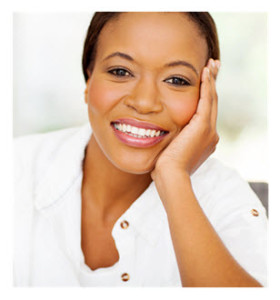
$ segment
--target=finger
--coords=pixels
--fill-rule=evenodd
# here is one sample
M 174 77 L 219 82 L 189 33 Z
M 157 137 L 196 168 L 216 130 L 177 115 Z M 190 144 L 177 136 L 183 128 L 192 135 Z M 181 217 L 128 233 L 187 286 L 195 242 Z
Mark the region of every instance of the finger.
M 211 72 L 215 80 L 216 80 L 218 74 L 219 68 L 220 63 L 219 65 L 218 60 L 216 62 L 214 59 L 210 58 L 207 64 L 207 66 Z
M 215 78 L 213 74 L 217 74 L 216 71 L 217 68 L 211 63 L 210 81 L 212 100 L 211 118 L 211 122 L 212 128 L 216 128 L 217 115 L 218 111 L 218 98 L 216 88 L 216 82 Z
M 207 64 L 207 66 L 210 70 L 211 71 L 214 78 L 216 80 L 220 66 L 220 62 L 219 60 L 215 60 L 211 58 L 210 58 Z
M 198 115 L 206 121 L 210 122 L 211 118 L 212 102 L 212 89 L 210 81 L 211 80 L 211 76 L 210 71 L 208 67 L 204 67 L 202 74 L 201 80 L 202 80 L 200 88 L 200 99 L 198 103 L 197 112 Z
M 210 119 L 210 123 L 212 128 L 216 128 L 217 114 L 217 99 L 216 86 L 216 82 L 215 80 L 220 66 L 220 62 L 218 61 L 219 60 L 215 61 L 211 58 L 210 58 L 207 64 L 208 69 L 209 67 L 210 73 L 210 86 L 212 102 L 211 113 Z

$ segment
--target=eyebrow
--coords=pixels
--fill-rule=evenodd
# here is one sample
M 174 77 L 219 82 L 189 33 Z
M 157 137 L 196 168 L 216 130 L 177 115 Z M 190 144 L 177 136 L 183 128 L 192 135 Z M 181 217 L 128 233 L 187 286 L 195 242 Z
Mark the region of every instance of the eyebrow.
M 182 66 L 180 65 L 187 67 L 191 69 L 199 76 L 199 73 L 198 72 L 192 64 L 188 62 L 182 60 L 178 60 L 178 61 L 171 62 L 165 65 L 165 67 L 169 67 Z
M 187 67 L 191 69 L 199 76 L 199 74 L 198 72 L 192 64 L 188 62 L 181 60 L 176 60 L 178 61 L 171 62 L 164 65 L 164 67 L 170 67 L 183 66 Z M 134 61 L 134 60 L 130 55 L 120 52 L 117 51 L 109 55 L 102 60 L 104 61 L 110 59 L 108 58 L 117 57 L 115 56 L 120 57 L 126 59 L 130 61 Z
M 116 57 L 116 56 L 124 58 L 130 61 L 134 61 L 134 60 L 130 55 L 120 52 L 115 52 L 111 54 L 104 58 L 103 61 L 110 59 L 108 58 Z

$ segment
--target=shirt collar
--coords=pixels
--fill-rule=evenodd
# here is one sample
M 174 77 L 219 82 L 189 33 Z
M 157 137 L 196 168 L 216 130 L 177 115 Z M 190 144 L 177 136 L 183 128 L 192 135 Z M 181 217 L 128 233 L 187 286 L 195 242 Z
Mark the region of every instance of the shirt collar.
M 88 122 L 87 124 L 77 129 L 73 134 L 62 136 L 62 138 L 59 142 L 57 148 L 53 152 L 53 159 L 46 172 L 43 177 L 35 188 L 35 207 L 40 210 L 51 207 L 68 192 L 67 191 L 82 172 L 84 153 L 92 132 L 90 124 Z

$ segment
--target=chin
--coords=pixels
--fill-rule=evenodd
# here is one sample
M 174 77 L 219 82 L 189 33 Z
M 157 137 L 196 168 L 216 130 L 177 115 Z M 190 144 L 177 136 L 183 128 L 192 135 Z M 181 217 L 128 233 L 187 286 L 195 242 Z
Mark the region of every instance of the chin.
M 115 161 L 110 160 L 113 165 L 117 168 L 123 172 L 131 174 L 140 175 L 151 173 L 155 166 L 155 162 L 149 162 L 124 160 L 120 161 L 121 160 Z

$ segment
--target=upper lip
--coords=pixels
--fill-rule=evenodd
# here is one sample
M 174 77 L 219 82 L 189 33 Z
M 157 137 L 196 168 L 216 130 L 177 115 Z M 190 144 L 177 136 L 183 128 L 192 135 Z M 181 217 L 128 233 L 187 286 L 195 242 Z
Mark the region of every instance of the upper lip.
M 134 119 L 126 118 L 121 118 L 116 120 L 112 122 L 115 123 L 121 123 L 128 124 L 132 126 L 133 126 L 140 128 L 156 130 L 165 131 L 168 131 L 163 128 L 157 125 L 143 121 L 138 120 Z

